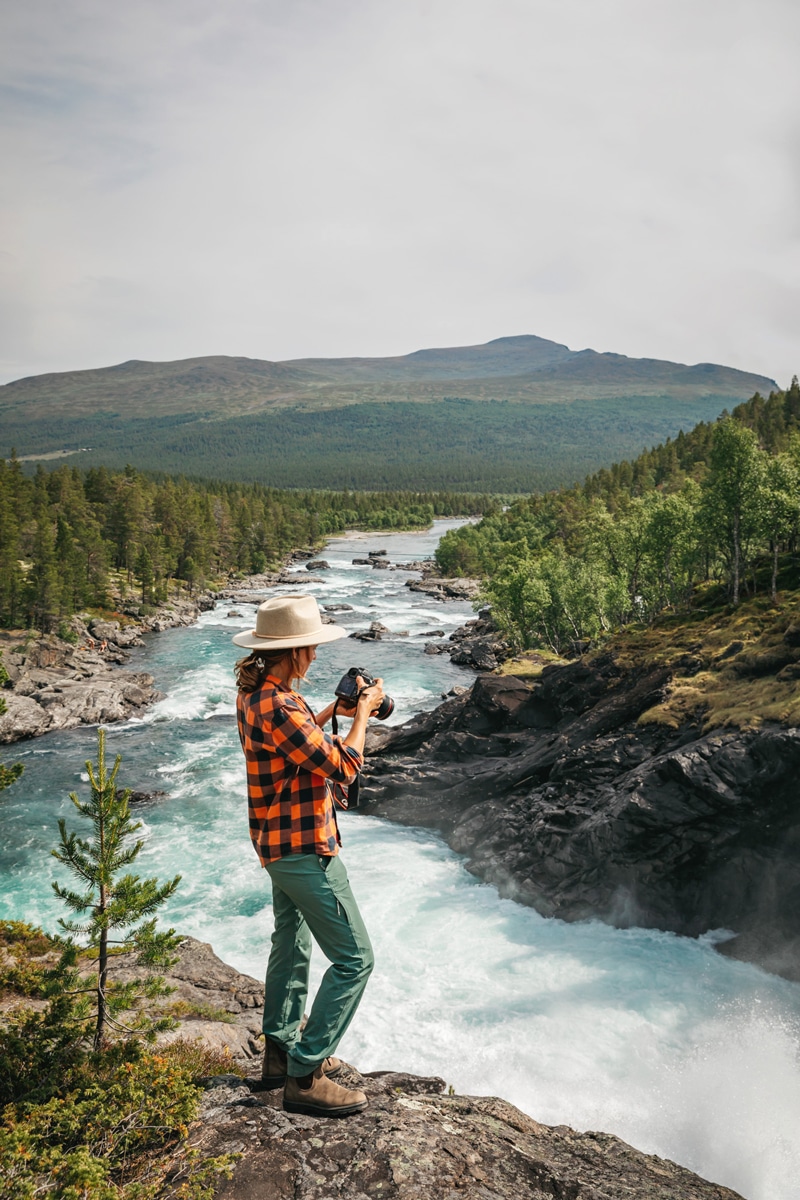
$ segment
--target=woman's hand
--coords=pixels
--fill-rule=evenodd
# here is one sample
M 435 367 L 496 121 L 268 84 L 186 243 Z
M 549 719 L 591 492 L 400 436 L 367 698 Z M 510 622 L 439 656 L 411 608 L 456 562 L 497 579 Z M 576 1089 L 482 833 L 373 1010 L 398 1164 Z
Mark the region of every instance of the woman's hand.
M 364 686 L 364 681 L 362 677 L 358 675 L 357 680 L 361 690 L 358 699 L 358 708 L 364 710 L 371 716 L 377 712 L 384 698 L 383 683 L 382 678 L 377 678 L 374 684 L 368 687 Z
M 358 676 L 358 682 L 361 689 L 353 716 L 353 722 L 350 730 L 344 740 L 344 745 L 350 746 L 363 755 L 368 720 L 379 708 L 384 696 L 382 679 L 377 679 L 373 685 L 365 688 L 363 678 Z

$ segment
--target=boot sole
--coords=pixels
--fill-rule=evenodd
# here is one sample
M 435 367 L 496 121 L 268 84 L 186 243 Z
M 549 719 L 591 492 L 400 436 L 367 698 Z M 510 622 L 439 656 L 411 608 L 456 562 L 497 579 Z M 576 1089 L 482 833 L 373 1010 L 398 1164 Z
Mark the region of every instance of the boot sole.
M 333 1108 L 325 1106 L 318 1106 L 301 1102 L 288 1101 L 284 1098 L 283 1105 L 284 1111 L 317 1117 L 338 1118 L 345 1117 L 363 1111 L 367 1106 L 367 1101 Z

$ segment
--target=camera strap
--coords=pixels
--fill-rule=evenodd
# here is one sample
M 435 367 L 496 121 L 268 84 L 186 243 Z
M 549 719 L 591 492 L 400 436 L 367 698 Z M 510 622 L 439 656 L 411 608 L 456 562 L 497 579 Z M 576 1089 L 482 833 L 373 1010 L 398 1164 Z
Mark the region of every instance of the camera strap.
M 360 785 L 360 772 L 351 784 L 347 788 L 347 808 L 354 808 L 358 806 L 358 800 Z M 338 698 L 334 705 L 331 718 L 332 732 L 334 736 L 338 735 L 338 725 L 337 712 L 339 701 Z

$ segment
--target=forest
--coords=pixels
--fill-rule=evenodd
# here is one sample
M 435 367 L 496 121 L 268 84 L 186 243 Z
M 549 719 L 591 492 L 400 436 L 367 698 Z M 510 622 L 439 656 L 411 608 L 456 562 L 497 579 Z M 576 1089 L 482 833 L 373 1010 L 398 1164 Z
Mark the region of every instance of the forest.
M 787 390 L 756 396 L 715 421 L 702 423 L 630 461 L 619 462 L 588 477 L 582 485 L 520 499 L 505 510 L 488 513 L 480 523 L 446 533 L 437 551 L 437 563 L 444 574 L 480 575 L 497 624 L 520 648 L 544 647 L 559 654 L 624 625 L 653 622 L 662 612 L 689 612 L 702 588 L 714 584 L 732 607 L 761 587 L 775 602 L 779 585 L 798 587 L 800 573 L 797 550 L 800 537 L 800 388 L 796 376 Z
M 146 606 L 165 599 L 174 580 L 190 591 L 232 573 L 255 573 L 277 568 L 291 549 L 319 545 L 327 536 L 350 528 L 391 529 L 427 527 L 434 517 L 483 513 L 492 505 L 491 498 L 442 492 L 368 492 L 280 491 L 258 485 L 153 477 L 129 467 L 117 472 L 101 466 L 83 472 L 68 466 L 27 476 L 15 457 L 0 461 L 0 627 L 28 627 L 47 632 L 62 628 L 71 614 L 86 607 L 108 608 L 112 599 L 111 584 Z
M 631 456 L 697 422 L 717 417 L 730 398 L 705 394 L 681 399 L 668 396 L 636 395 L 533 404 L 491 399 L 479 400 L 451 396 L 426 403 L 371 402 L 318 411 L 275 409 L 253 416 L 220 418 L 210 413 L 184 413 L 142 417 L 102 411 L 83 417 L 55 415 L 36 422 L 5 412 L 2 416 L 6 453 L 14 446 L 26 456 L 60 447 L 83 448 L 68 460 L 83 469 L 102 465 L 121 470 L 129 463 L 141 470 L 196 477 L 258 482 L 274 488 L 322 488 L 338 490 L 454 490 L 519 494 L 572 485 L 615 457 Z

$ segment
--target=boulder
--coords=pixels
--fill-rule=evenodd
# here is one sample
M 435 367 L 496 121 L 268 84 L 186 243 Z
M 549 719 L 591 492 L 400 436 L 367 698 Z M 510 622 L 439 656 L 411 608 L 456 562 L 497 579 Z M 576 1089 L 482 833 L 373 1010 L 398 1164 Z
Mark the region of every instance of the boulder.
M 450 651 L 451 661 L 456 665 L 468 666 L 480 671 L 494 671 L 506 658 L 510 656 L 511 650 L 507 643 L 499 639 L 484 636 L 463 639 Z
M 384 625 L 381 622 L 373 621 L 368 630 L 358 631 L 349 634 L 352 638 L 363 641 L 374 641 L 381 640 L 388 635 L 391 635 L 391 631 Z
M 5 690 L 2 695 L 6 706 L 6 712 L 0 715 L 0 742 L 5 744 L 43 734 L 52 727 L 52 715 L 47 709 L 28 696 Z
M 405 582 L 405 586 L 416 592 L 421 592 L 429 595 L 433 598 L 443 600 L 452 599 L 475 600 L 481 591 L 481 583 L 479 579 L 457 578 L 451 579 L 432 576 L 421 579 L 410 579 Z

